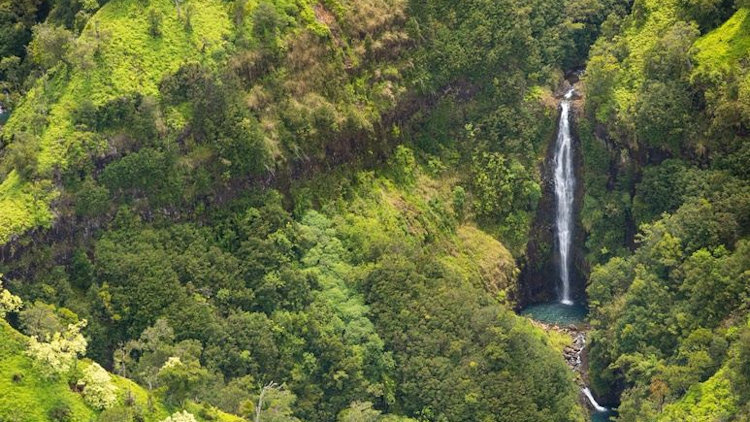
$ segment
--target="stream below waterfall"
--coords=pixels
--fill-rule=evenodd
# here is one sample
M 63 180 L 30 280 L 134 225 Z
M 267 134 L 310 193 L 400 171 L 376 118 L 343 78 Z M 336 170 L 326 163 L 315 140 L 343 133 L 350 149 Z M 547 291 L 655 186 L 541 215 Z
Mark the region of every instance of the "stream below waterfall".
M 9 111 L 4 108 L 2 104 L 0 104 L 0 126 L 1 126 L 7 121 L 10 116 L 10 115 Z

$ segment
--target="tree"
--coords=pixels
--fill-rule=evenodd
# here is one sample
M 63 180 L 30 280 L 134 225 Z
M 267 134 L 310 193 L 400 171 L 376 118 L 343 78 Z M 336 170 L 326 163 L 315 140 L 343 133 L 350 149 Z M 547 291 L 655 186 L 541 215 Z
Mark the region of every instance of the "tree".
M 417 165 L 413 150 L 403 145 L 399 145 L 390 159 L 389 164 L 395 179 L 398 183 L 407 184 L 413 184 L 415 181 Z
M 337 422 L 378 422 L 381 418 L 381 412 L 372 408 L 372 403 L 368 402 L 353 402 L 348 408 L 340 412 L 337 418 Z
M 26 179 L 31 179 L 36 173 L 38 162 L 38 155 L 40 151 L 40 146 L 38 138 L 34 134 L 27 132 L 19 132 L 14 134 L 13 140 L 7 148 L 7 157 L 2 166 L 12 165 L 12 167 L 4 170 L 9 171 L 14 168 L 17 173 Z
M 192 395 L 196 394 L 201 386 L 208 380 L 209 374 L 207 370 L 201 367 L 200 363 L 195 359 L 184 362 L 178 357 L 174 356 L 169 358 L 165 364 L 160 369 L 158 373 L 158 379 L 165 391 L 165 396 L 171 403 L 181 404 Z
M 77 381 L 77 385 L 83 388 L 83 395 L 85 402 L 95 409 L 102 410 L 112 407 L 115 403 L 117 398 L 116 396 L 117 388 L 111 381 L 110 375 L 98 363 L 93 363 L 83 370 L 83 377 Z
M 484 153 L 475 155 L 471 168 L 472 174 L 473 190 L 476 196 L 475 209 L 480 216 L 486 218 L 496 218 L 501 221 L 515 211 L 528 211 L 536 203 L 541 193 L 541 187 L 531 179 L 531 175 L 517 159 L 507 157 L 499 153 Z
M 42 23 L 33 27 L 33 38 L 29 46 L 29 52 L 34 62 L 45 70 L 53 67 L 62 61 L 66 61 L 67 54 L 73 42 L 73 34 L 65 28 L 46 23 Z
M 53 378 L 66 373 L 75 367 L 78 357 L 84 354 L 88 343 L 81 333 L 81 331 L 86 325 L 86 320 L 82 320 L 74 324 L 69 324 L 67 328 L 62 332 L 54 333 L 51 339 L 47 342 L 40 341 L 35 337 L 30 337 L 29 344 L 26 354 L 33 358 L 35 367 L 45 376 L 49 378 Z
M 19 318 L 24 332 L 28 335 L 45 341 L 51 339 L 56 332 L 61 332 L 68 324 L 72 324 L 78 322 L 78 317 L 71 311 L 65 308 L 58 309 L 53 305 L 46 304 L 36 300 L 32 305 L 25 307 L 19 314 Z
M 254 422 L 299 422 L 298 418 L 294 417 L 292 407 L 296 400 L 296 396 L 281 385 L 274 382 L 270 382 L 262 388 L 258 395 L 257 403 L 255 410 Z
M 283 22 L 281 17 L 273 4 L 263 0 L 255 9 L 253 13 L 253 34 L 262 41 L 268 42 L 274 39 L 277 35 Z
M 153 37 L 158 37 L 162 35 L 161 27 L 163 18 L 161 12 L 156 9 L 152 8 L 148 10 L 149 32 Z
M 350 404 L 348 408 L 341 411 L 337 418 L 337 422 L 417 422 L 413 419 L 396 415 L 384 415 L 378 410 L 373 408 L 373 404 L 369 402 L 361 402 L 357 401 Z
M 637 129 L 638 141 L 652 147 L 658 147 L 676 153 L 680 152 L 682 144 L 689 134 L 690 126 L 691 97 L 685 86 L 677 82 L 648 81 L 643 86 L 637 98 L 634 116 L 634 124 Z
M 152 326 L 145 329 L 137 340 L 131 340 L 117 350 L 114 355 L 115 371 L 123 376 L 131 377 L 144 384 L 151 390 L 158 385 L 158 375 L 161 368 L 175 352 L 174 345 L 174 332 L 165 319 L 160 318 Z

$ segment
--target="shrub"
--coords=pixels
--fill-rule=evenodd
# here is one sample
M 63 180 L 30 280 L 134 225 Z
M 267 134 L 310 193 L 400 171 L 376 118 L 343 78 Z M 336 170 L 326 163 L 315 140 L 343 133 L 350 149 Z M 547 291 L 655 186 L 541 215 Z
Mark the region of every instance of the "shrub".
M 40 151 L 40 146 L 38 138 L 32 134 L 25 132 L 19 132 L 14 135 L 14 140 L 7 148 L 7 156 L 6 163 L 12 165 L 12 168 L 6 168 L 4 172 L 8 172 L 14 168 L 24 179 L 31 179 L 36 173 L 38 162 L 38 155 Z
M 44 69 L 48 69 L 53 67 L 61 61 L 65 60 L 67 53 L 71 47 L 74 38 L 72 33 L 64 28 L 45 23 L 34 26 L 33 31 L 33 39 L 29 45 L 28 50 L 33 61 Z
M 138 420 L 140 416 L 142 421 L 142 416 L 138 413 L 134 412 L 133 408 L 118 406 L 106 410 L 102 412 L 99 416 L 98 421 L 103 422 L 130 422 Z
M 57 402 L 48 412 L 48 417 L 51 421 L 58 422 L 67 422 L 72 420 L 72 411 L 68 403 L 62 402 Z
M 149 28 L 149 32 L 153 37 L 157 37 L 161 36 L 162 32 L 161 33 L 162 16 L 161 12 L 155 9 L 150 9 L 148 14 Z
M 403 145 L 399 145 L 396 149 L 394 154 L 391 159 L 389 165 L 390 163 L 393 172 L 394 178 L 397 182 L 404 184 L 411 184 L 415 182 L 416 176 L 416 170 L 417 166 L 415 157 L 413 151 L 409 148 Z

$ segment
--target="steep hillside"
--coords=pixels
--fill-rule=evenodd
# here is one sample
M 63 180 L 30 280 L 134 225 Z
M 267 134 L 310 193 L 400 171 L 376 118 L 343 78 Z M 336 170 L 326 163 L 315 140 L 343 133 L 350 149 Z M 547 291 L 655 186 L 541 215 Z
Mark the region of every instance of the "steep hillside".
M 23 169 L 5 166 L 6 176 L 0 186 L 0 207 L 3 217 L 0 221 L 0 242 L 5 243 L 11 236 L 38 226 L 49 227 L 53 220 L 51 201 L 59 196 L 59 174 L 81 165 L 86 155 L 102 155 L 108 148 L 106 140 L 78 128 L 75 116 L 82 106 L 99 107 L 119 97 L 134 95 L 153 96 L 158 94 L 158 85 L 164 76 L 174 72 L 187 60 L 195 60 L 210 65 L 221 59 L 230 31 L 227 5 L 220 2 L 184 3 L 182 17 L 175 11 L 173 1 L 150 2 L 146 11 L 141 3 L 134 1 L 117 1 L 108 3 L 89 22 L 79 37 L 62 51 L 55 51 L 52 45 L 40 46 L 62 63 L 52 63 L 52 68 L 36 83 L 2 131 L 7 142 L 11 142 L 17 155 L 13 160 L 25 160 Z M 159 19 L 159 36 L 151 35 L 149 19 Z M 176 124 L 185 119 L 176 114 Z M 36 176 L 22 175 L 18 172 L 31 172 Z

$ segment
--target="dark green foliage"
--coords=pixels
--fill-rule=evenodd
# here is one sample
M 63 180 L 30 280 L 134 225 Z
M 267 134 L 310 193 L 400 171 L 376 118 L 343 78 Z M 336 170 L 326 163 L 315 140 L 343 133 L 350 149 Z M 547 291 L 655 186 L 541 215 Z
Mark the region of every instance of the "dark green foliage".
M 149 32 L 153 37 L 157 37 L 161 35 L 161 31 L 162 17 L 161 13 L 155 9 L 150 9 L 148 13 L 149 23 Z
M 123 131 L 137 140 L 141 144 L 147 144 L 153 141 L 158 135 L 156 130 L 157 112 L 157 105 L 155 99 L 150 97 L 145 97 L 139 94 L 131 96 L 123 96 L 108 102 L 100 107 L 96 107 L 89 101 L 82 102 L 77 110 L 75 110 L 73 118 L 76 123 L 94 131 Z
M 150 200 L 152 205 L 156 207 L 175 204 L 180 200 L 183 183 L 182 176 L 175 168 L 175 157 L 150 148 L 145 148 L 137 152 L 127 155 L 120 160 L 106 167 L 101 177 L 102 182 L 108 191 L 126 198 L 146 197 Z M 105 192 L 100 189 L 98 192 L 88 194 L 94 202 L 91 206 L 97 207 L 97 200 L 101 204 L 100 199 Z
M 646 223 L 658 218 L 663 212 L 672 213 L 683 203 L 689 181 L 695 175 L 687 170 L 684 162 L 677 160 L 667 160 L 658 166 L 648 167 L 644 170 L 641 182 L 637 185 L 637 192 L 634 201 L 634 216 L 637 223 Z
M 71 421 L 72 413 L 69 405 L 65 402 L 61 402 L 52 407 L 48 412 L 48 416 L 51 421 L 58 422 L 67 422 Z
M 189 64 L 180 68 L 177 73 L 166 78 L 162 83 L 160 89 L 167 102 L 173 104 L 191 102 L 193 109 L 193 119 L 191 125 L 192 135 L 197 143 L 209 146 L 213 153 L 212 166 L 215 174 L 226 181 L 232 178 L 245 178 L 259 173 L 267 167 L 267 153 L 259 125 L 255 117 L 250 114 L 242 102 L 238 80 L 230 76 L 221 80 L 204 68 L 196 64 Z
M 574 393 L 564 387 L 568 372 L 562 367 L 545 364 L 552 361 L 545 354 L 553 352 L 541 348 L 527 337 L 522 323 L 466 286 L 459 288 L 454 281 L 438 267 L 424 268 L 430 264 L 426 257 L 416 256 L 410 257 L 387 255 L 380 260 L 377 267 L 367 278 L 364 285 L 368 300 L 373 303 L 374 316 L 386 341 L 393 349 L 399 380 L 398 407 L 408 414 L 423 415 L 436 420 L 474 421 L 480 420 L 567 420 L 571 415 L 567 397 Z M 514 393 L 522 385 L 530 386 L 526 394 L 519 396 Z M 558 404 L 554 409 L 540 410 L 551 403 Z M 548 403 L 545 398 L 556 397 Z M 523 357 L 535 356 L 531 361 Z M 437 288 L 443 284 L 449 288 Z
M 253 24 L 253 34 L 260 40 L 264 42 L 269 42 L 273 40 L 278 36 L 282 26 L 284 23 L 283 19 L 272 3 L 265 1 L 261 1 L 253 12 L 252 18 Z
M 704 32 L 714 28 L 722 23 L 731 16 L 734 10 L 732 6 L 735 2 L 739 8 L 744 6 L 732 0 L 680 0 L 680 5 L 687 21 L 695 21 Z
M 6 155 L 3 164 L 2 173 L 6 174 L 13 168 L 18 169 L 21 176 L 27 179 L 31 179 L 36 175 L 38 160 L 38 155 L 40 148 L 39 141 L 35 135 L 27 132 L 20 132 L 14 137 L 13 141 L 7 148 L 5 152 Z
M 38 19 L 38 14 L 43 3 L 42 1 L 23 1 L 13 2 L 9 0 L 5 0 L 0 5 L 0 57 L 4 58 L 10 56 L 14 56 L 21 57 L 25 54 L 24 47 L 31 39 L 31 28 Z
M 86 179 L 82 184 L 76 196 L 76 213 L 83 217 L 91 218 L 99 216 L 106 215 L 110 207 L 110 191 L 104 186 L 97 185 L 92 179 Z
M 690 98 L 688 93 L 683 90 L 681 86 L 674 84 L 652 81 L 645 84 L 639 96 L 634 117 L 637 129 L 636 136 L 646 145 L 654 147 L 661 147 L 675 152 L 679 151 L 681 143 L 685 138 L 689 129 L 685 123 L 689 121 L 690 113 Z

